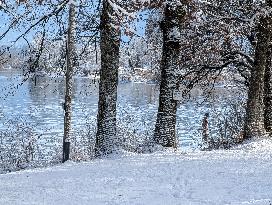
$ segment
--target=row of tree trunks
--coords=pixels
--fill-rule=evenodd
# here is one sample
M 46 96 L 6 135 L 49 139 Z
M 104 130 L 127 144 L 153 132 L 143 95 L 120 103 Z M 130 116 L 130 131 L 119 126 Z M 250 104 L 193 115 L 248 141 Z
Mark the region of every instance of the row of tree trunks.
M 103 0 L 103 7 L 101 17 L 101 24 L 100 22 L 101 34 L 100 46 L 101 52 L 101 67 L 100 72 L 99 95 L 98 111 L 97 122 L 97 128 L 95 148 L 95 154 L 97 157 L 103 155 L 111 153 L 115 149 L 116 131 L 116 111 L 117 93 L 118 77 L 119 57 L 119 53 L 121 33 L 119 23 L 116 19 L 118 19 L 115 12 L 114 13 L 114 9 L 108 0 Z
M 166 147 L 176 147 L 176 123 L 177 101 L 173 99 L 173 93 L 176 88 L 178 76 L 178 71 L 180 55 L 181 44 L 180 33 L 180 28 L 181 20 L 185 17 L 185 12 L 182 5 L 171 2 L 166 5 L 164 13 L 164 20 L 161 25 L 163 33 L 163 50 L 161 66 L 161 81 L 160 86 L 159 105 L 155 127 L 154 137 L 154 141 L 159 144 Z
M 75 63 L 76 53 L 75 49 L 76 29 L 76 11 L 75 4 L 71 3 L 69 9 L 69 23 L 67 39 L 67 51 L 66 70 L 66 74 L 65 78 L 66 82 L 65 87 L 65 92 L 64 113 L 65 111 L 64 120 L 64 127 L 63 148 L 63 156 L 62 161 L 64 162 L 68 160 L 69 160 L 70 147 L 71 129 L 72 107 L 72 100 L 73 76 L 73 72 Z
M 253 67 L 251 71 L 251 75 L 249 83 L 248 97 L 246 115 L 245 125 L 244 138 L 247 139 L 253 137 L 258 137 L 262 136 L 266 133 L 265 128 L 269 128 L 271 125 L 268 124 L 267 117 L 271 117 L 271 107 L 268 106 L 271 102 L 271 89 L 267 88 L 272 84 L 269 82 L 270 74 L 269 70 L 271 69 L 269 59 L 270 52 L 266 52 L 270 49 L 271 35 L 271 17 L 265 14 L 260 20 L 258 27 L 257 40 L 258 40 L 255 53 L 255 59 Z M 265 79 L 267 80 L 265 84 Z

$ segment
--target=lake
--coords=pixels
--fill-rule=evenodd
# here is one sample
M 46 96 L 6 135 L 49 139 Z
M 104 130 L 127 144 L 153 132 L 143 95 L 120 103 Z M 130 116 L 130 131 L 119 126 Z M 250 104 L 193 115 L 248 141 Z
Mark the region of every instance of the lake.
M 4 70 L 0 72 L 1 93 L 0 94 L 0 130 L 5 131 L 5 130 L 18 129 L 18 125 L 23 129 L 27 128 L 39 136 L 41 147 L 45 147 L 48 152 L 48 147 L 61 146 L 63 133 L 63 122 L 64 114 L 62 104 L 64 101 L 64 78 L 60 76 L 58 77 L 36 77 L 36 80 L 30 78 L 25 81 L 23 76 L 18 71 Z M 210 128 L 211 135 L 215 135 L 219 132 L 216 126 L 221 117 L 225 118 L 229 100 L 235 99 L 240 100 L 239 94 L 234 94 L 233 91 L 227 91 L 219 86 L 212 96 L 205 98 L 200 91 L 196 91 L 191 99 L 185 100 L 179 104 L 177 115 L 177 134 L 179 142 L 179 146 L 183 149 L 196 149 L 201 141 L 201 124 L 204 114 L 207 112 L 211 113 Z M 137 83 L 119 83 L 118 92 L 118 128 L 126 133 L 131 133 L 135 136 L 143 137 L 152 137 L 158 104 L 159 86 L 155 84 Z M 77 142 L 87 135 L 94 135 L 95 131 L 98 99 L 98 84 L 89 78 L 79 77 L 74 77 L 74 83 L 73 110 L 72 123 L 73 135 Z M 240 99 L 244 99 L 243 95 Z

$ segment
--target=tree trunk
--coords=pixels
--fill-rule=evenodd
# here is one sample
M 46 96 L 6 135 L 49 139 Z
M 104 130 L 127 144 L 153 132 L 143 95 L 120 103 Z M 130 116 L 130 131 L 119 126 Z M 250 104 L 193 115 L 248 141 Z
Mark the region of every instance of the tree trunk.
M 64 162 L 68 160 L 69 160 L 70 146 L 71 125 L 72 105 L 72 97 L 73 77 L 72 79 L 74 67 L 76 54 L 75 47 L 76 24 L 76 14 L 75 5 L 71 3 L 70 5 L 69 12 L 69 23 L 67 41 L 67 46 L 66 73 L 65 97 L 64 110 L 65 114 L 64 119 L 64 127 L 63 148 L 63 157 L 62 161 Z
M 116 16 L 113 9 L 111 4 L 107 0 L 103 0 L 103 8 L 101 16 L 101 40 L 100 44 L 101 52 L 101 68 L 100 72 L 99 95 L 98 113 L 97 120 L 97 128 L 95 150 L 95 155 L 98 156 L 105 155 L 110 153 L 114 150 L 115 146 L 114 144 L 116 139 L 116 111 L 117 93 L 118 77 L 119 57 L 120 39 L 121 35 L 119 23 L 114 16 Z
M 185 12 L 182 6 L 178 4 L 174 6 L 173 2 L 168 4 L 167 4 L 164 12 L 165 18 L 161 25 L 163 33 L 163 50 L 161 66 L 161 80 L 160 87 L 159 106 L 158 110 L 156 123 L 155 128 L 154 138 L 155 142 L 163 146 L 168 147 L 176 147 L 176 135 L 175 133 L 176 121 L 177 101 L 173 99 L 173 93 L 177 86 L 178 74 L 179 60 L 181 45 L 180 33 L 179 29 L 181 22 L 185 16 Z
M 258 27 L 258 31 L 257 38 L 258 40 L 255 53 L 255 61 L 253 67 L 251 71 L 251 75 L 249 83 L 248 97 L 247 106 L 247 112 L 245 124 L 245 128 L 244 137 L 245 139 L 253 137 L 257 137 L 261 136 L 265 134 L 264 119 L 264 84 L 265 70 L 267 66 L 267 51 L 269 46 L 271 33 L 270 29 L 271 29 L 270 17 L 264 15 L 260 20 Z
M 272 132 L 272 64 L 271 60 L 272 51 L 271 53 L 272 46 L 270 41 L 269 49 L 267 51 L 267 63 L 265 71 L 264 84 L 264 107 L 265 105 L 264 112 L 264 122 L 265 128 L 267 132 Z M 270 40 L 272 40 L 271 38 Z

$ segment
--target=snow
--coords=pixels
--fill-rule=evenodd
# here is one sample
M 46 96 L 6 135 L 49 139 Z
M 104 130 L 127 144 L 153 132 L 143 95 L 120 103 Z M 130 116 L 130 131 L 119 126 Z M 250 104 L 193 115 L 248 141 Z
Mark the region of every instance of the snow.
M 129 12 L 125 9 L 115 3 L 114 3 L 110 0 L 108 0 L 108 2 L 114 10 L 115 11 L 117 15 L 121 16 L 125 15 L 132 18 L 135 18 L 135 13 L 133 12 Z
M 23 171 L 0 175 L 0 205 L 28 205 L 35 204 L 52 205 L 93 204 L 97 205 L 104 204 L 114 205 L 127 204 L 137 205 L 146 204 L 163 205 L 167 204 L 176 205 L 241 205 L 245 204 L 254 205 L 270 205 L 272 201 L 272 139 L 260 139 L 243 144 L 230 150 L 184 152 L 167 150 L 151 154 L 139 155 L 121 152 L 106 158 L 81 163 L 69 162 L 57 166 Z
M 171 40 L 174 41 L 179 41 L 181 37 L 181 35 L 178 27 L 173 27 L 170 31 L 168 35 L 169 37 L 170 42 Z

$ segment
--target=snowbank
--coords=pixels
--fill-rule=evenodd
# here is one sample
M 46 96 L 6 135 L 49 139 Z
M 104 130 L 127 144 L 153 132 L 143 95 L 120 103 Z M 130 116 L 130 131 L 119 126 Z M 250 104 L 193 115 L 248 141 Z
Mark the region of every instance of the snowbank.
M 237 147 L 231 150 L 220 150 L 208 152 L 175 152 L 169 151 L 144 155 L 124 153 L 107 158 L 84 163 L 77 163 L 69 162 L 65 164 L 49 168 L 30 170 L 0 175 L 0 205 L 35 205 L 39 204 L 48 205 L 92 205 L 98 205 L 102 204 L 115 205 L 125 204 L 142 205 L 148 204 L 161 205 L 239 205 L 247 204 L 253 205 L 270 205 L 272 201 L 272 139 L 260 139 Z

